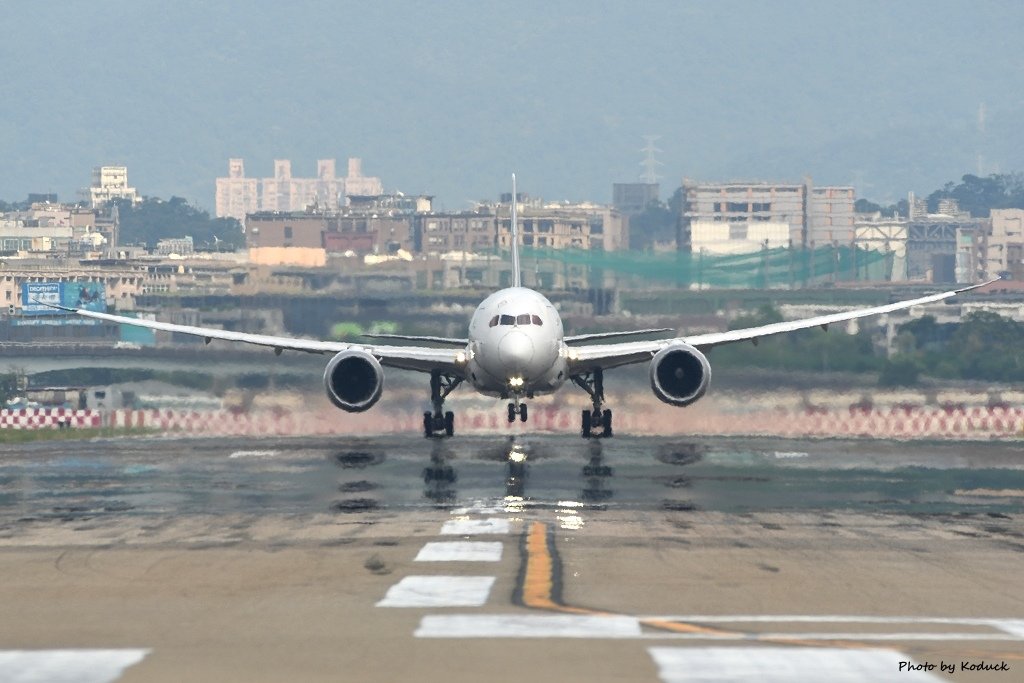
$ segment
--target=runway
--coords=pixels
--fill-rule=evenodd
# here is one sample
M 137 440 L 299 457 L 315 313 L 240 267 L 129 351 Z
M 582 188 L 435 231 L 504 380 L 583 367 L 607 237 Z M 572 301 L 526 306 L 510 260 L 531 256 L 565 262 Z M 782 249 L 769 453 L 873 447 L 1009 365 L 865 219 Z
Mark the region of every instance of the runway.
M 1024 680 L 1024 596 L 1018 579 L 1024 563 L 1024 444 L 752 439 L 621 438 L 589 442 L 567 435 L 464 437 L 444 441 L 392 435 L 357 439 L 134 439 L 0 447 L 0 680 L 54 680 L 139 681 L 422 680 L 730 681 Z M 64 661 L 77 678 L 38 677 L 39 661 Z

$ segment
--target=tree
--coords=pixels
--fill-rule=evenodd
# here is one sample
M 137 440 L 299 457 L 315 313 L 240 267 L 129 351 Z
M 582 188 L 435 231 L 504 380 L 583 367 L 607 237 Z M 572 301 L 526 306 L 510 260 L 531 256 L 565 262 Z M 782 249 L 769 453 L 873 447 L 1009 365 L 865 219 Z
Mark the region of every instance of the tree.
M 881 213 L 884 208 L 880 205 L 863 198 L 861 198 L 856 200 L 854 207 L 855 211 L 859 213 Z
M 1024 177 L 1020 174 L 994 174 L 984 177 L 968 174 L 963 176 L 959 184 L 947 183 L 943 188 L 932 193 L 928 198 L 929 211 L 937 211 L 939 200 L 945 198 L 955 199 L 961 209 L 967 211 L 974 217 L 989 217 L 991 209 L 1014 208 L 1024 208 Z
M 879 376 L 878 384 L 882 387 L 913 386 L 918 383 L 920 369 L 913 357 L 897 355 L 885 361 Z
M 967 314 L 960 326 L 953 334 L 947 347 L 947 354 L 952 351 L 958 361 L 959 373 L 962 378 L 995 381 L 1024 381 L 1024 325 L 1013 320 L 988 311 L 978 311 Z
M 6 406 L 7 402 L 18 395 L 18 374 L 14 372 L 0 374 L 0 407 Z
M 651 249 L 656 242 L 670 242 L 676 240 L 676 233 L 677 213 L 673 213 L 670 208 L 658 200 L 650 202 L 643 212 L 630 217 L 629 221 L 630 231 L 630 249 L 637 250 Z
M 239 221 L 232 218 L 211 219 L 208 212 L 192 206 L 183 198 L 176 196 L 167 201 L 157 198 L 147 198 L 141 203 L 134 205 L 128 200 L 115 200 L 118 206 L 120 221 L 121 241 L 126 244 L 143 243 L 152 249 L 160 239 L 192 237 L 194 244 L 198 247 L 237 249 L 245 244 Z

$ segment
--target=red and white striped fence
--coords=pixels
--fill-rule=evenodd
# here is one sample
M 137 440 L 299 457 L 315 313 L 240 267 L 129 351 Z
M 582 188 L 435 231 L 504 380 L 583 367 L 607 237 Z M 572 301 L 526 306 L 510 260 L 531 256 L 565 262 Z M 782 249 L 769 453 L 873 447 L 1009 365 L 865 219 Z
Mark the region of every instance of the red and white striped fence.
M 899 439 L 999 439 L 1024 438 L 1024 408 L 988 407 L 950 408 L 913 408 L 825 410 L 815 409 L 759 409 L 746 412 L 724 411 L 713 406 L 679 409 L 658 405 L 646 405 L 615 411 L 615 430 L 621 433 L 661 435 L 768 435 L 794 437 L 857 437 Z M 387 408 L 355 415 L 336 410 L 232 412 L 228 411 L 130 410 L 97 411 L 60 409 L 32 409 L 24 410 L 0 410 L 0 429 L 84 428 L 91 427 L 137 428 L 187 435 L 313 435 L 418 432 L 422 427 L 422 413 L 396 412 Z M 580 428 L 579 409 L 574 406 L 533 404 L 529 423 L 507 423 L 504 409 L 469 407 L 460 409 L 456 425 L 458 433 L 575 432 Z
M 87 410 L 78 410 L 59 408 L 49 408 L 45 409 L 32 409 L 20 410 L 0 409 L 0 429 L 25 429 L 58 428 L 66 427 L 71 428 L 100 427 L 102 423 L 102 415 L 99 411 Z

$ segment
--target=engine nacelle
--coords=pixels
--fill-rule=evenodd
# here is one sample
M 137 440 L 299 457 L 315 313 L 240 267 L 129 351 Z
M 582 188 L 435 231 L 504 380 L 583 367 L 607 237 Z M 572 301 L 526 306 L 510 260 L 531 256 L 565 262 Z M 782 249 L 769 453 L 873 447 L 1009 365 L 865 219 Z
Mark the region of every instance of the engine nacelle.
M 324 380 L 327 396 L 334 405 L 348 412 L 361 412 L 370 408 L 381 398 L 384 382 L 384 373 L 379 361 L 368 352 L 357 348 L 338 352 L 327 364 L 324 375 Z
M 650 378 L 652 390 L 659 399 L 672 405 L 682 407 L 693 403 L 704 395 L 710 383 L 711 367 L 705 355 L 695 347 L 680 342 L 668 346 L 657 353 L 651 361 L 650 370 Z

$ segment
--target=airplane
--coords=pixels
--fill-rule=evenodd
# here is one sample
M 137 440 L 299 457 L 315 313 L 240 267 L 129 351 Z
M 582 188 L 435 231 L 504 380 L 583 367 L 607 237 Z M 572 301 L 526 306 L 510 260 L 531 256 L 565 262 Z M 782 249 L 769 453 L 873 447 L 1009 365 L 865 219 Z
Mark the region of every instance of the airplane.
M 202 337 L 208 345 L 214 339 L 271 347 L 278 356 L 285 350 L 332 355 L 322 376 L 328 399 L 339 409 L 356 413 L 368 410 L 380 400 L 385 385 L 384 367 L 429 373 L 431 410 L 423 413 L 423 430 L 426 437 L 455 435 L 454 413 L 443 409 L 447 396 L 465 382 L 480 394 L 508 400 L 508 423 L 528 420 L 527 400 L 556 391 L 569 381 L 588 393 L 592 407 L 581 412 L 581 433 L 584 438 L 613 436 L 613 412 L 605 406 L 604 370 L 627 365 L 648 363 L 651 389 L 660 401 L 682 408 L 703 398 L 710 385 L 711 367 L 706 354 L 715 346 L 746 341 L 756 344 L 762 337 L 838 323 L 936 302 L 985 286 L 988 282 L 890 304 L 731 331 L 646 340 L 620 341 L 627 337 L 650 336 L 670 329 L 646 329 L 565 336 L 562 320 L 554 305 L 541 292 L 522 286 L 519 255 L 516 180 L 512 174 L 511 233 L 512 286 L 495 292 L 480 302 L 469 322 L 467 338 L 454 338 L 389 334 L 363 335 L 368 338 L 426 343 L 418 346 L 312 340 L 237 332 L 147 320 L 48 304 L 87 318 Z

